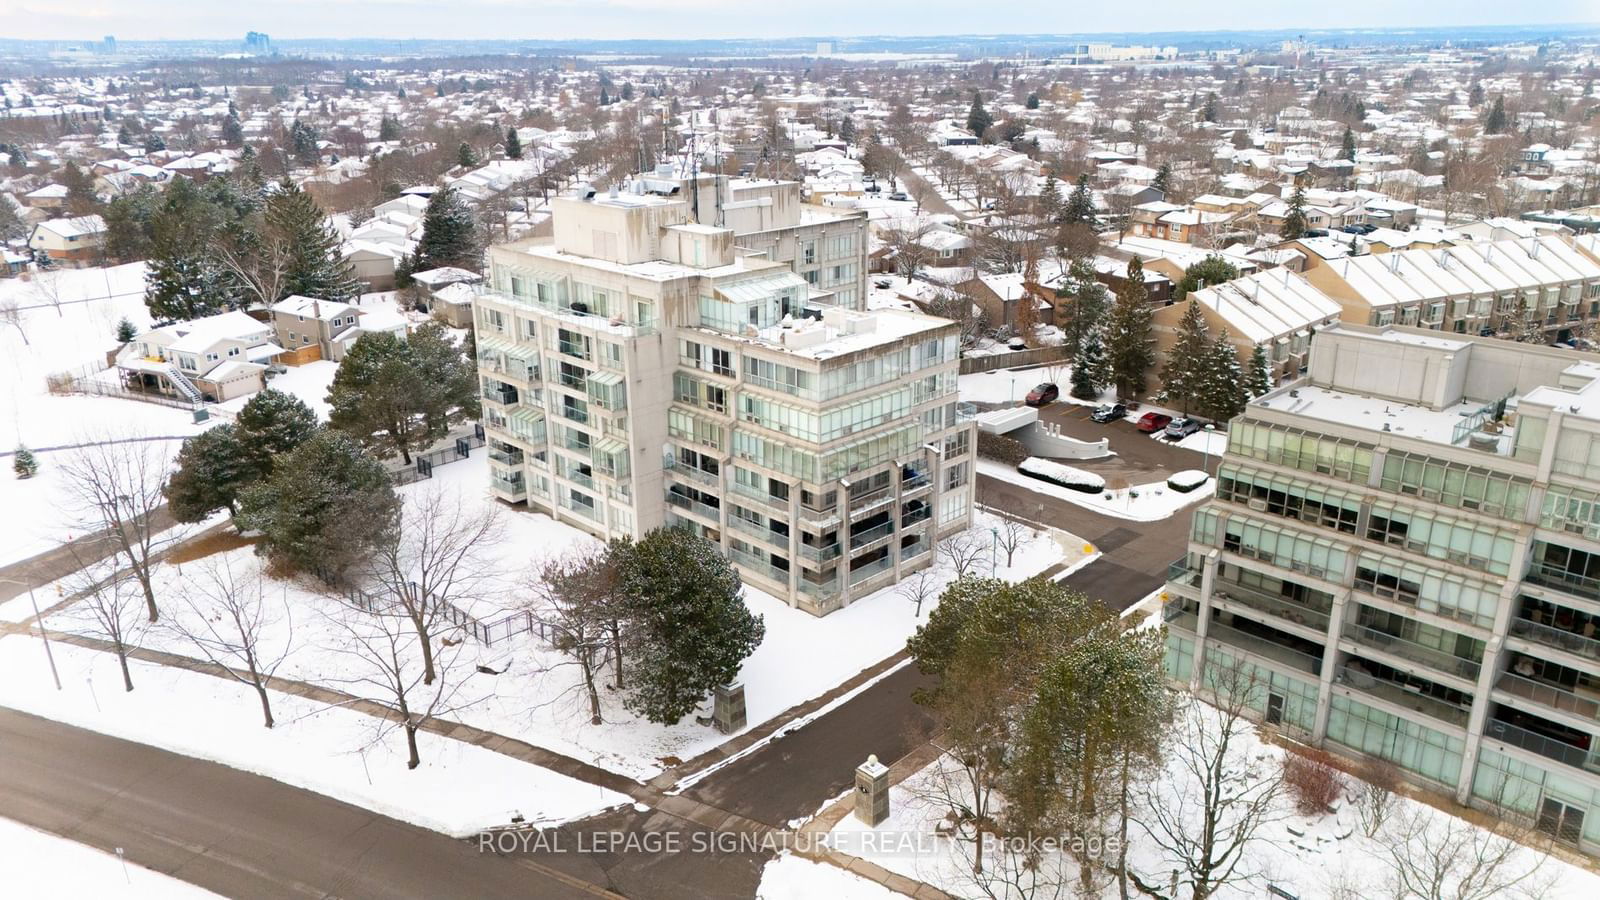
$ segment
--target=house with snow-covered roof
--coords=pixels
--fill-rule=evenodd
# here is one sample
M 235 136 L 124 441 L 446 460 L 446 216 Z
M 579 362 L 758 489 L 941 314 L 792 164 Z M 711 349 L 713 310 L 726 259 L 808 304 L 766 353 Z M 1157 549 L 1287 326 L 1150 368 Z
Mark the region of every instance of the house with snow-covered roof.
M 272 326 L 245 313 L 232 311 L 160 327 L 139 335 L 120 350 L 115 364 L 125 387 L 135 391 L 163 395 L 194 404 L 221 402 L 264 389 L 267 369 L 285 349 L 275 339 Z
M 1190 292 L 1181 301 L 1156 310 L 1151 318 L 1157 361 L 1153 369 L 1159 372 L 1177 341 L 1179 326 L 1192 303 L 1198 305 L 1212 338 L 1221 337 L 1233 345 L 1242 365 L 1247 365 L 1256 346 L 1263 347 L 1268 357 L 1273 384 L 1300 376 L 1305 367 L 1312 333 L 1338 321 L 1343 307 L 1300 275 L 1282 266 Z

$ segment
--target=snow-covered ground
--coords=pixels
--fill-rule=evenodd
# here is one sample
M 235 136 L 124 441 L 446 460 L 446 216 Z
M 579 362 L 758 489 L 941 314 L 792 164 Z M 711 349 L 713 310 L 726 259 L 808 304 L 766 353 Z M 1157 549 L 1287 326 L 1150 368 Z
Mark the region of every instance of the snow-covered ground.
M 902 896 L 887 888 L 832 865 L 815 861 L 785 852 L 766 864 L 757 891 L 757 900 L 816 900 L 820 898 L 834 898 L 838 900 L 888 900 Z
M 659 773 L 669 756 L 685 761 L 722 743 L 728 736 L 695 723 L 692 716 L 673 726 L 651 725 L 623 709 L 618 695 L 603 694 L 605 724 L 590 725 L 586 701 L 576 692 L 578 674 L 533 635 L 524 633 L 486 647 L 468 641 L 469 662 L 481 662 L 504 674 L 469 673 L 463 695 L 481 699 L 451 717 L 561 752 L 643 781 Z M 937 603 L 936 595 L 955 575 L 947 561 L 940 559 L 930 583 L 931 595 L 918 618 L 914 604 L 893 586 L 819 619 L 747 585 L 745 596 L 749 609 L 765 618 L 766 638 L 743 665 L 740 678 L 746 689 L 748 721 L 752 727 L 829 690 L 898 651 Z M 496 580 L 468 610 L 482 621 L 497 621 L 527 601 L 525 581 L 537 559 L 594 539 L 543 515 L 500 508 L 502 541 L 490 549 Z M 312 581 L 270 582 L 270 590 L 282 590 L 291 610 L 295 651 L 277 674 L 357 692 L 372 689 L 344 682 L 352 659 L 338 650 L 339 630 L 331 617 L 344 613 L 338 602 L 318 594 Z M 1035 575 L 1058 562 L 1073 563 L 1083 555 L 1081 539 L 1058 532 L 1034 532 L 1018 550 L 1008 568 L 1003 548 L 981 553 L 980 568 L 996 562 L 996 576 L 1017 580 Z M 439 489 L 467 504 L 495 504 L 488 496 L 486 454 L 479 449 L 467 460 L 435 468 L 435 478 L 404 487 L 401 494 L 411 498 Z M 157 567 L 158 598 L 175 596 L 192 580 L 199 562 Z M 145 637 L 144 645 L 192 656 L 197 654 L 178 633 L 158 629 Z M 260 571 L 260 561 L 247 546 L 209 559 L 225 559 L 235 572 Z M 970 539 L 988 548 L 999 520 L 980 512 Z M 83 630 L 83 615 L 70 610 L 50 618 L 51 628 Z
M 508 824 L 519 811 L 529 822 L 569 820 L 630 801 L 628 797 L 473 745 L 426 733 L 419 735 L 420 767 L 408 771 L 404 736 L 394 729 L 378 737 L 378 720 L 361 713 L 279 693 L 271 696 L 276 727 L 265 729 L 258 699 L 248 685 L 200 673 L 131 661 L 133 692 L 124 692 L 116 656 L 54 641 L 51 646 L 64 689 L 55 691 L 40 641 L 16 634 L 0 640 L 0 704 L 122 738 L 213 761 L 309 789 L 388 816 L 460 837 L 489 826 Z
M 1337 812 L 1320 816 L 1300 816 L 1285 790 L 1276 811 L 1282 818 L 1265 825 L 1248 847 L 1241 869 L 1265 873 L 1259 880 L 1222 887 L 1214 896 L 1222 900 L 1262 897 L 1268 882 L 1303 900 L 1339 900 L 1343 898 L 1385 896 L 1386 867 L 1382 839 L 1366 839 L 1348 802 L 1340 804 Z M 959 847 L 935 830 L 949 809 L 939 780 L 954 767 L 939 761 L 891 788 L 891 817 L 874 828 L 848 815 L 829 834 L 829 845 L 903 875 L 929 883 L 958 896 L 975 896 L 994 889 L 994 896 L 1009 896 L 1000 884 L 991 881 L 980 889 L 970 869 L 971 842 L 964 839 Z M 1587 900 L 1600 895 L 1600 874 L 1555 858 L 1545 858 L 1528 884 L 1551 882 L 1544 900 Z M 1136 823 L 1130 826 L 1129 866 L 1147 882 L 1164 885 L 1174 863 Z M 1260 741 L 1251 729 L 1242 736 L 1242 756 L 1264 767 L 1280 766 L 1284 749 Z M 1446 811 L 1398 797 L 1399 810 L 1390 820 L 1414 814 L 1436 830 L 1456 821 Z M 1181 767 L 1175 760 L 1150 791 L 1154 797 L 1167 797 L 1183 790 Z M 1532 868 L 1540 855 L 1534 849 L 1516 849 L 1508 869 Z M 1069 876 L 1076 876 L 1076 863 L 1054 855 L 1047 857 L 1041 870 L 1051 872 L 1066 864 Z M 998 863 L 992 842 L 986 864 L 992 878 Z M 1114 883 L 1101 895 L 1108 900 L 1118 895 Z
M 268 387 L 294 395 L 311 407 L 322 421 L 327 421 L 330 407 L 326 400 L 328 389 L 338 369 L 338 364 L 328 360 L 318 360 L 303 365 L 286 367 L 286 371 L 269 379 Z M 254 394 L 236 398 L 218 405 L 221 409 L 237 414 Z
M 0 875 L 7 896 L 35 900 L 68 900 L 92 897 L 107 900 L 203 900 L 219 896 L 196 886 L 123 860 L 112 854 L 5 819 L 0 817 Z M 783 870 L 799 876 L 799 869 L 791 866 Z
M 1211 495 L 1215 484 L 1210 482 L 1188 493 L 1171 490 L 1164 481 L 1136 485 L 1100 493 L 1085 493 L 1024 475 L 1005 463 L 979 457 L 976 470 L 981 474 L 1079 505 L 1103 514 L 1133 521 L 1148 522 L 1167 518 Z

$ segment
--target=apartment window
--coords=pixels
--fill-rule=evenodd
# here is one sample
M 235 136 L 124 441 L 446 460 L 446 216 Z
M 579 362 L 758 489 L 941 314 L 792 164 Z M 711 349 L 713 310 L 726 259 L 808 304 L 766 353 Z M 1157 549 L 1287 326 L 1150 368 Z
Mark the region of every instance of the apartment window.
M 1576 846 L 1582 834 L 1585 811 L 1577 807 L 1546 796 L 1542 801 L 1536 823 L 1539 830 L 1562 842 Z
M 965 461 L 948 467 L 945 472 L 945 490 L 953 490 L 966 484 L 968 475 L 968 465 Z
M 719 375 L 730 377 L 734 374 L 731 351 L 718 348 L 711 348 L 710 357 L 711 371 Z
M 801 263 L 808 265 L 816 262 L 816 241 L 801 241 Z
M 648 300 L 635 298 L 634 302 L 635 318 L 636 325 L 640 327 L 649 327 L 653 324 L 655 316 L 654 309 L 654 303 Z

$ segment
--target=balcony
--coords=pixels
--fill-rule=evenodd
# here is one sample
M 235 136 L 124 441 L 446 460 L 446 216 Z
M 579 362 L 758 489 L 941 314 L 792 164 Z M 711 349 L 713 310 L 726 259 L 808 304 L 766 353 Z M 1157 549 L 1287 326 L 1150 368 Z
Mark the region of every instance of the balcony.
M 569 469 L 561 475 L 566 479 L 591 490 L 595 490 L 595 483 L 591 475 L 580 470 L 576 469 Z
M 932 547 L 931 542 L 923 537 L 907 545 L 902 545 L 900 552 L 901 561 L 908 561 L 924 554 L 930 551 Z
M 885 505 L 894 499 L 892 485 L 863 493 L 859 496 L 851 495 L 849 499 L 849 514 L 852 520 L 856 519 Z
M 1429 695 L 1416 686 L 1406 683 L 1392 681 L 1382 678 L 1359 666 L 1360 660 L 1352 660 L 1352 665 L 1340 666 L 1336 674 L 1336 682 L 1397 706 L 1408 708 L 1458 728 L 1465 728 L 1469 717 L 1469 709 Z
M 518 404 L 519 396 L 518 388 L 510 385 L 498 384 L 485 388 L 483 396 L 492 402 L 506 406 Z
M 584 360 L 588 360 L 592 357 L 589 349 L 585 346 L 584 342 L 579 341 L 559 340 L 557 345 L 559 352 L 565 355 Z
M 571 500 L 569 497 L 562 499 L 560 503 L 561 507 L 576 513 L 584 517 L 594 521 L 599 521 L 599 516 L 597 511 L 594 506 Z
M 1200 566 L 1190 564 L 1186 556 L 1168 565 L 1167 583 L 1198 588 L 1201 584 L 1203 571 Z
M 520 474 L 515 478 L 508 478 L 497 474 L 491 475 L 491 485 L 492 489 L 507 497 L 516 498 L 525 497 L 527 492 L 526 484 Z
M 1562 650 L 1592 660 L 1600 661 L 1600 640 L 1523 617 L 1519 617 L 1511 621 L 1510 630 L 1512 635 L 1555 649 Z
M 524 459 L 524 451 L 519 448 L 511 447 L 498 447 L 491 445 L 487 456 L 491 461 L 508 466 L 520 465 Z
M 1298 650 L 1266 638 L 1214 620 L 1208 627 L 1208 638 L 1215 641 L 1312 675 L 1319 674 L 1322 663 L 1321 658 Z
M 731 491 L 743 497 L 757 501 L 770 508 L 781 511 L 787 515 L 789 508 L 789 499 L 771 495 L 766 489 L 755 487 L 733 480 L 728 484 Z
M 931 486 L 931 478 L 927 473 L 915 472 L 908 477 L 902 472 L 901 487 L 902 498 L 918 493 Z
M 850 534 L 850 544 L 852 551 L 856 550 L 875 542 L 886 538 L 894 532 L 894 523 L 890 521 L 868 529 Z
M 1600 696 L 1585 695 L 1521 676 L 1508 670 L 1496 680 L 1495 688 L 1513 696 L 1583 719 L 1600 722 Z
M 800 592 L 815 599 L 820 602 L 827 602 L 835 599 L 840 595 L 837 583 L 832 578 L 825 582 L 815 582 L 802 577 L 798 585 Z
M 587 393 L 587 377 L 580 375 L 574 375 L 568 372 L 562 371 L 559 376 L 559 383 L 562 385 L 583 393 Z
M 1358 644 L 1426 667 L 1430 669 L 1470 681 L 1475 681 L 1481 669 L 1480 663 L 1441 650 L 1416 643 L 1392 634 L 1351 622 L 1345 625 L 1343 633 Z
M 1213 599 L 1226 603 L 1234 603 L 1258 612 L 1264 613 L 1284 622 L 1326 633 L 1330 620 L 1326 610 L 1319 610 L 1284 597 L 1231 582 L 1216 582 L 1213 591 Z
M 741 567 L 780 584 L 787 585 L 790 579 L 790 571 L 771 564 L 765 555 L 750 553 L 731 547 L 729 553 L 732 560 Z
M 719 475 L 688 464 L 676 458 L 669 458 L 664 465 L 664 469 L 672 474 L 676 475 L 697 483 L 716 487 L 720 487 L 721 480 Z
M 579 424 L 588 424 L 590 418 L 587 411 L 578 407 L 567 405 L 560 406 L 560 414 L 566 419 Z
M 768 543 L 787 548 L 789 544 L 789 536 L 773 530 L 765 525 L 756 523 L 736 515 L 731 515 L 728 522 L 735 530 Z
M 721 519 L 721 512 L 719 508 L 696 500 L 686 495 L 667 490 L 666 499 L 669 504 L 706 518 L 720 525 Z
M 1530 569 L 1525 578 L 1527 582 L 1565 592 L 1587 600 L 1600 602 L 1600 580 L 1576 573 L 1554 566 L 1536 563 Z
M 802 543 L 799 546 L 800 555 L 805 559 L 818 563 L 830 561 L 839 557 L 841 550 L 841 545 L 836 541 L 824 546 L 818 546 Z
M 1582 770 L 1600 774 L 1600 757 L 1593 754 L 1588 748 L 1541 734 L 1498 719 L 1492 719 L 1485 724 L 1484 737 L 1511 745 Z M 1588 735 L 1581 735 L 1576 739 L 1593 744 Z
M 902 527 L 909 528 L 927 520 L 931 517 L 931 508 L 926 504 L 922 504 L 910 512 L 903 512 L 901 518 Z
M 888 570 L 893 566 L 893 558 L 887 555 L 880 559 L 854 569 L 850 573 L 850 584 L 854 586 Z

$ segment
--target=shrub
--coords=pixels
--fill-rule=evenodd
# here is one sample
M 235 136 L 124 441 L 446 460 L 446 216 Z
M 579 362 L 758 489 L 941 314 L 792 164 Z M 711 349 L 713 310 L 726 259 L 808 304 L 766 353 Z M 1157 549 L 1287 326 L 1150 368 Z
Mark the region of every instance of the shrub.
M 1209 480 L 1209 476 L 1203 471 L 1190 469 L 1176 472 L 1167 479 L 1167 486 L 1177 492 L 1186 493 L 1196 490 Z
M 1096 494 L 1106 491 L 1106 482 L 1100 475 L 1036 457 L 1029 457 L 1017 466 L 1017 470 L 1027 476 L 1085 493 Z
M 1029 457 L 1026 449 L 1018 440 L 1002 435 L 992 434 L 979 430 L 976 448 L 979 456 L 995 460 L 1011 466 L 1018 466 Z
M 1336 801 L 1342 796 L 1344 788 L 1344 775 L 1329 762 L 1326 752 L 1318 750 L 1306 750 L 1299 752 L 1286 752 L 1283 762 L 1283 780 L 1295 801 L 1297 810 L 1304 815 L 1318 815 L 1328 812 Z

